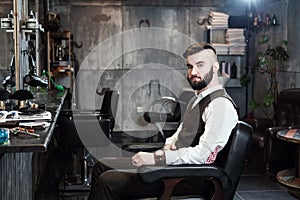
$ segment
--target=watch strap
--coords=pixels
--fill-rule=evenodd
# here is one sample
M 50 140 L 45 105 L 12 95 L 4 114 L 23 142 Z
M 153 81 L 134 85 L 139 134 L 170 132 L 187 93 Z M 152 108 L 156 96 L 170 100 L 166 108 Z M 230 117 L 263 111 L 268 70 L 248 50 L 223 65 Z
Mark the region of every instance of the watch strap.
M 166 165 L 165 152 L 163 150 L 159 150 L 155 152 L 154 155 L 155 165 Z

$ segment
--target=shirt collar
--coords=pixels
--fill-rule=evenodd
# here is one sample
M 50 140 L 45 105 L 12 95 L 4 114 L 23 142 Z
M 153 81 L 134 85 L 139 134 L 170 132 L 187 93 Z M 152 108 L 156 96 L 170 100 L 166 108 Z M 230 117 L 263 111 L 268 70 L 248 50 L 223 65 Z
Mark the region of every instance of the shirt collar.
M 222 89 L 223 89 L 223 85 L 221 84 L 214 86 L 207 89 L 198 94 L 197 95 L 197 91 L 195 91 L 196 96 L 197 98 L 194 102 L 192 108 L 192 109 L 198 104 L 200 100 L 204 98 L 206 96 L 217 90 Z

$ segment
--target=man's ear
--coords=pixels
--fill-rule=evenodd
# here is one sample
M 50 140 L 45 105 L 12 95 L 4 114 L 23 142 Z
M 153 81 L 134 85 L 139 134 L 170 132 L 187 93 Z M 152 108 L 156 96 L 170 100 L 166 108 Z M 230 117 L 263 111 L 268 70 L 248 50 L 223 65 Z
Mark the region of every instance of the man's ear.
M 213 72 L 217 73 L 219 70 L 219 62 L 215 62 L 213 65 Z

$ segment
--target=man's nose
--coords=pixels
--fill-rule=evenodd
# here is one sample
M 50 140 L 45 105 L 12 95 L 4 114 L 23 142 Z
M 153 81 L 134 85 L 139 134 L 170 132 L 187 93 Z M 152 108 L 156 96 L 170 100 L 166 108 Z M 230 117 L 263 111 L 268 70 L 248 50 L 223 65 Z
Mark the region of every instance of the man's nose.
M 201 75 L 201 73 L 199 69 L 195 66 L 195 67 L 192 68 L 191 74 L 194 75 Z

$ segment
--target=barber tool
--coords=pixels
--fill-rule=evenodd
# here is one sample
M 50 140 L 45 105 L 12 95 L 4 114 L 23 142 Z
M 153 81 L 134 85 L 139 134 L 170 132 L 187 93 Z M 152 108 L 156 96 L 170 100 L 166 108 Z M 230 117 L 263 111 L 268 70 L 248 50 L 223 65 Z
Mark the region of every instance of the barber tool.
M 0 110 L 6 110 L 6 102 L 10 97 L 11 93 L 4 89 L 0 89 Z
M 40 137 L 39 135 L 34 133 L 34 129 L 29 129 L 18 127 L 14 127 L 16 128 L 11 128 L 10 131 L 13 135 L 16 135 L 23 134 L 35 137 L 38 137 L 36 138 Z
M 48 84 L 48 80 L 46 78 L 44 81 L 44 79 L 40 77 L 35 74 L 36 68 L 34 60 L 32 56 L 33 55 L 28 55 L 29 67 L 29 75 L 28 73 L 25 77 L 24 75 L 24 83 L 25 83 L 30 86 L 35 87 L 39 86 L 45 88 L 47 88 Z
M 9 91 L 11 91 L 13 86 L 15 86 L 15 56 L 13 55 L 11 59 L 10 65 L 9 70 L 10 68 L 10 75 L 7 76 L 2 82 L 3 87 Z
M 26 28 L 29 29 L 34 29 L 38 28 L 38 22 L 33 12 L 34 11 L 30 11 L 29 17 L 27 21 L 26 22 Z
M 33 129 L 36 130 L 38 129 L 41 130 L 45 129 L 50 126 L 50 122 L 42 121 L 36 121 L 32 122 L 20 122 L 18 126 L 20 127 Z
M 29 102 L 29 104 L 30 108 L 35 109 L 47 110 L 46 109 L 47 105 L 45 104 L 40 104 Z
M 24 79 L 24 83 L 25 83 L 30 86 L 35 87 L 39 86 L 45 88 L 47 88 L 48 84 L 48 81 L 43 80 L 39 77 L 33 74 L 29 74 L 25 76 Z
M 14 14 L 12 10 L 11 9 L 10 13 L 9 13 L 7 18 L 1 18 L 1 28 L 4 29 L 12 29 L 13 27 L 13 16 Z
M 4 128 L 0 128 L 0 144 L 2 144 L 8 141 L 9 139 L 9 129 Z
M 18 100 L 18 109 L 20 109 L 26 107 L 27 107 L 27 100 L 32 99 L 34 98 L 32 93 L 30 91 L 21 89 L 22 90 L 19 90 L 15 92 L 11 95 L 11 99 L 15 99 Z

